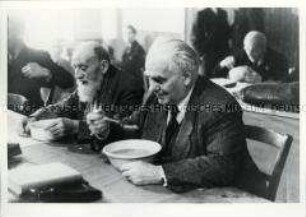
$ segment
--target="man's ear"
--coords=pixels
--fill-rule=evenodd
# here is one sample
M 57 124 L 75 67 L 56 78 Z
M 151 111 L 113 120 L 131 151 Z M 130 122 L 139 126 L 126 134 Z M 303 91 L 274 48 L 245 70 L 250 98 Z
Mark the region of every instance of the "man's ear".
M 100 67 L 103 75 L 104 74 L 106 73 L 108 69 L 110 64 L 109 61 L 105 60 L 101 60 L 103 61 L 100 61 Z

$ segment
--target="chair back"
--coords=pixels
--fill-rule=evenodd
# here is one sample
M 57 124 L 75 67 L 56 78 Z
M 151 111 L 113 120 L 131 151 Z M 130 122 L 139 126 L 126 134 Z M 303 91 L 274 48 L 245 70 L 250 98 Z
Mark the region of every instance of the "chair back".
M 283 172 L 285 165 L 289 152 L 293 139 L 290 135 L 286 134 L 282 134 L 269 129 L 262 128 L 262 127 L 246 125 L 245 127 L 245 131 L 247 139 L 248 139 L 260 142 L 278 151 L 277 152 L 276 159 L 273 159 L 274 164 L 272 168 L 272 172 L 268 175 L 267 172 L 260 171 L 266 174 L 267 181 L 267 185 L 265 191 L 266 191 L 264 197 L 272 201 L 275 201 L 276 195 L 278 188 L 281 176 Z M 272 162 L 272 159 L 269 158 L 269 162 Z

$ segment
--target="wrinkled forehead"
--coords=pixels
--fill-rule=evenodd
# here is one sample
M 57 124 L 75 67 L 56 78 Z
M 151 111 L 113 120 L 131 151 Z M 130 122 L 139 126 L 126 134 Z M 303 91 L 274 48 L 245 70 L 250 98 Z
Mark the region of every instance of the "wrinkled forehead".
M 94 47 L 92 46 L 86 46 L 82 45 L 77 47 L 76 47 L 73 53 L 73 55 L 72 60 L 73 64 L 78 64 L 82 63 L 83 64 L 87 63 L 91 63 L 98 60 L 94 52 Z

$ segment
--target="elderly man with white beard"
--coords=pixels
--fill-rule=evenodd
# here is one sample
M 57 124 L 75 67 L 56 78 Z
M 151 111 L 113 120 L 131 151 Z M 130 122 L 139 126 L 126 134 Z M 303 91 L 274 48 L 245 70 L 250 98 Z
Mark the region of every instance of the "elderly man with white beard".
M 125 76 L 123 72 L 111 65 L 108 53 L 104 47 L 95 42 L 82 42 L 75 50 L 73 57 L 73 66 L 75 70 L 75 76 L 77 84 L 77 90 L 67 98 L 55 104 L 43 108 L 37 111 L 28 117 L 23 122 L 23 128 L 25 133 L 29 133 L 28 122 L 46 119 L 54 119 L 54 122 L 45 128 L 50 132 L 55 140 L 68 136 L 76 136 L 77 140 L 100 140 L 99 135 L 93 135 L 90 131 L 88 124 L 86 122 L 86 116 L 96 107 L 101 108 L 107 117 L 120 119 L 131 114 L 135 108 L 141 103 L 144 91 L 142 87 L 129 78 Z M 108 142 L 104 140 L 105 144 Z

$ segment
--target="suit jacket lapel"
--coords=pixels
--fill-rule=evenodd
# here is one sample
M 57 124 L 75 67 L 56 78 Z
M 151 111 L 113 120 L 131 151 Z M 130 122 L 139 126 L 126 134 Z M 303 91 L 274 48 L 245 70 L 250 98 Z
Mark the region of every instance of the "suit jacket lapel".
M 181 126 L 178 134 L 176 140 L 176 142 L 172 150 L 172 152 L 174 159 L 180 159 L 185 158 L 189 154 L 191 147 L 190 136 L 192 132 L 196 122 L 197 113 L 198 112 L 193 109 L 187 109 L 190 108 L 197 108 L 200 104 L 199 100 L 199 96 L 205 88 L 207 79 L 204 77 L 200 77 L 197 81 L 194 88 L 193 92 L 190 98 L 185 116 L 181 124 Z
M 158 141 L 164 148 L 165 142 L 165 138 L 167 123 L 166 125 L 167 119 L 167 113 L 166 111 L 162 111 L 157 114 L 157 118 L 155 119 L 159 122 L 156 125 L 157 129 L 156 129 L 158 133 L 155 135 L 159 137 L 155 139 Z
M 172 154 L 174 159 L 180 159 L 185 158 L 188 154 L 190 150 L 190 140 L 189 142 L 190 135 L 193 129 L 193 119 L 194 114 L 191 113 L 193 112 L 186 112 L 185 116 L 181 124 L 181 126 L 179 132 L 177 136 L 176 141 L 173 148 L 172 149 Z

